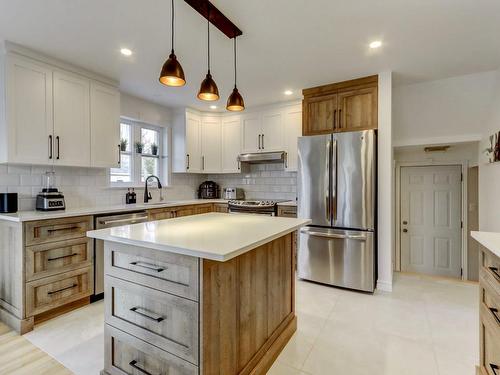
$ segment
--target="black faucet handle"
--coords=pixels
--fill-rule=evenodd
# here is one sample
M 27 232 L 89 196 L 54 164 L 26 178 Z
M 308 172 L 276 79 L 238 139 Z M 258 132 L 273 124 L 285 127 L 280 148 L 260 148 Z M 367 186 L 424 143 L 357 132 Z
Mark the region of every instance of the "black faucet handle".
M 152 197 L 151 192 L 148 192 L 148 199 L 152 199 Z

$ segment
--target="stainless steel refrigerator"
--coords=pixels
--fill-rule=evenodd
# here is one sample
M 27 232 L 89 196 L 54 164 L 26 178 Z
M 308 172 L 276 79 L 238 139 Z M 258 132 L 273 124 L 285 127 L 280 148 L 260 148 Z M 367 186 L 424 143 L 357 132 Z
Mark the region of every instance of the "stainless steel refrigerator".
M 376 132 L 371 130 L 315 136 L 300 137 L 298 143 L 298 217 L 311 219 L 312 223 L 300 230 L 298 257 L 298 276 L 303 279 L 353 289 L 371 292 L 375 289 L 376 269 Z

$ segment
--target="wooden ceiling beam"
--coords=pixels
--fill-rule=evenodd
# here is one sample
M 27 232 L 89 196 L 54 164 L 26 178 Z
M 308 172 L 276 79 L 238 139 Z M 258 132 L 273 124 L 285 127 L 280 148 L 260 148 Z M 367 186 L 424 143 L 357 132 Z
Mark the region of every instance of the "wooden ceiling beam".
M 236 37 L 242 35 L 242 31 L 208 0 L 183 0 L 188 4 L 213 25 L 218 28 L 221 32 L 231 39 Z M 207 18 L 210 14 L 210 19 Z

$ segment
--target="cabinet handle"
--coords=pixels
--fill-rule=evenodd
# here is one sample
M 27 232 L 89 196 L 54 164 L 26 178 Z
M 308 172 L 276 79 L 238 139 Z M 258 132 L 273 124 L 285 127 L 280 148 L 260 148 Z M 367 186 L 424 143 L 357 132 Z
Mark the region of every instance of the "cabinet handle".
M 118 165 L 121 165 L 121 147 L 122 146 L 118 145 Z
M 202 156 L 202 170 L 205 170 L 205 158 L 206 157 Z
M 285 158 L 285 168 L 288 168 L 288 154 L 286 151 L 284 156 Z
M 333 128 L 335 131 L 336 127 L 336 120 L 337 110 L 335 109 L 333 113 Z
M 61 259 L 73 257 L 79 255 L 76 253 L 71 253 L 73 254 L 62 256 L 52 258 L 48 258 L 47 261 L 53 261 Z
M 339 122 L 338 120 L 339 125 L 339 129 L 343 128 L 342 127 L 342 109 L 339 109 L 338 114 L 339 112 Z
M 138 362 L 135 360 L 133 360 L 128 364 L 132 367 L 138 371 L 146 375 L 152 375 L 152 374 L 143 369 L 138 366 L 137 365 Z
M 186 170 L 189 170 L 190 166 L 190 158 L 189 154 L 185 155 L 187 156 L 187 165 Z
M 500 279 L 500 274 L 498 268 L 494 267 L 488 267 L 493 274 L 494 274 L 496 278 Z
M 50 135 L 48 136 L 49 142 L 49 159 L 52 159 L 53 157 L 53 148 L 52 135 Z
M 77 226 L 71 226 L 69 227 L 64 227 L 52 229 L 48 229 L 47 232 L 50 233 L 61 231 L 68 230 L 78 229 L 81 227 Z
M 151 270 L 158 272 L 161 272 L 165 270 L 167 268 L 161 268 L 149 263 L 137 261 L 135 261 L 128 264 L 138 267 L 141 267 L 146 269 Z
M 488 308 L 494 317 L 497 323 L 500 325 L 500 319 L 498 315 L 498 309 L 490 307 Z
M 492 369 L 492 372 L 496 375 L 498 374 L 498 370 L 500 369 L 499 366 L 498 366 L 494 364 L 491 363 L 489 364 L 491 369 Z
M 56 159 L 59 160 L 60 158 L 60 137 L 58 136 L 56 136 L 57 148 L 57 155 Z
M 158 315 L 158 317 L 154 317 L 147 314 L 146 315 L 147 310 L 143 308 L 139 307 L 134 307 L 129 310 L 137 314 L 146 318 L 154 321 L 159 323 L 160 322 L 164 320 L 164 317 Z M 141 310 L 145 312 L 138 311 Z
M 73 284 L 72 286 L 66 287 L 55 291 L 51 291 L 46 294 L 50 295 L 54 294 L 67 290 L 72 289 L 78 286 L 78 284 Z
M 264 134 L 262 134 L 262 149 L 265 149 L 264 140 Z
M 241 170 L 241 162 L 239 157 L 237 157 L 237 166 L 238 170 Z
M 260 151 L 261 147 L 261 136 L 259 133 L 258 138 L 258 148 Z

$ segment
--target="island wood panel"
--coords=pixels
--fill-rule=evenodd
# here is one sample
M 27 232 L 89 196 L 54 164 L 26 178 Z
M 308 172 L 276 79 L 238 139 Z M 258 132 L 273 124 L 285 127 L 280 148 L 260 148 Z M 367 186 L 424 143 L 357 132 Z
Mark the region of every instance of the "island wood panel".
M 288 234 L 227 262 L 203 260 L 203 294 L 202 298 L 203 340 L 203 375 L 228 375 L 265 374 L 274 360 L 295 330 L 294 299 L 294 289 L 292 245 L 292 234 Z

